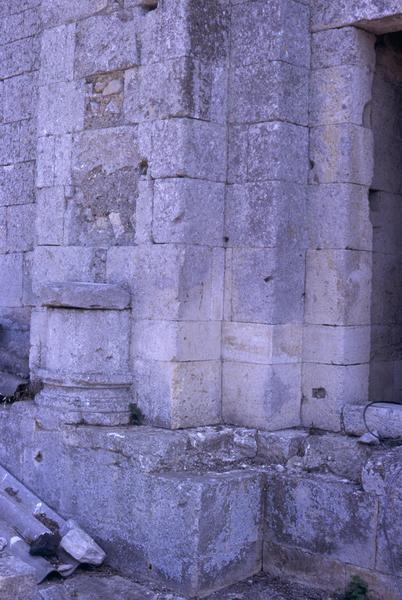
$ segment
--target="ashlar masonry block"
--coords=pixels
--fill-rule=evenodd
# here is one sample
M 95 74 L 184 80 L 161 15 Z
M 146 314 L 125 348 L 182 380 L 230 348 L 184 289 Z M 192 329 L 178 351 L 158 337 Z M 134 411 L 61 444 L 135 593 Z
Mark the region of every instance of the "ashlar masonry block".
M 0 167 L 0 206 L 31 203 L 34 199 L 34 174 L 35 162 L 26 162 Z
M 34 204 L 21 205 L 23 204 L 7 207 L 7 248 L 9 252 L 24 252 L 32 250 L 34 238 L 34 225 L 36 208 Z
M 183 178 L 157 179 L 154 184 L 152 233 L 155 243 L 183 243 L 221 246 L 223 242 L 223 228 L 225 193 L 225 188 L 224 184 L 206 181 Z
M 290 364 L 299 363 L 301 359 L 302 335 L 302 325 L 296 324 L 274 325 L 267 325 L 256 323 L 246 323 L 224 322 L 222 331 L 223 359 L 232 362 L 260 364 L 268 365 L 285 363 Z
M 303 334 L 303 357 L 306 362 L 315 363 L 346 365 L 351 365 L 365 363 L 369 362 L 370 358 L 371 334 L 371 329 L 369 325 L 357 326 L 335 326 L 313 325 L 306 325 Z
M 132 353 L 135 358 L 157 361 L 193 361 L 219 360 L 221 355 L 221 321 L 176 321 L 142 320 L 133 322 L 132 347 Z
M 33 266 L 32 265 L 33 292 L 36 296 L 40 293 L 42 286 L 55 281 L 95 281 L 103 268 L 102 259 L 94 249 L 79 247 L 37 246 L 34 251 Z
M 37 190 L 36 238 L 37 245 L 62 245 L 64 237 L 64 223 L 65 195 L 63 187 L 48 188 Z
M 354 183 L 370 187 L 373 176 L 373 135 L 371 130 L 361 126 L 350 124 L 336 124 L 314 127 L 310 131 L 310 162 L 311 166 L 310 177 L 310 183 L 314 184 L 327 183 Z
M 118 14 L 94 16 L 79 22 L 77 28 L 75 63 L 75 75 L 80 78 L 97 73 L 125 69 L 139 64 L 137 45 L 138 26 L 135 19 L 129 20 L 119 18 Z
M 139 124 L 139 131 L 140 147 L 143 158 L 149 162 L 149 173 L 154 179 L 170 177 L 187 177 L 212 181 L 224 182 L 226 178 L 226 127 L 212 123 L 191 119 L 175 119 Z
M 35 72 L 33 73 L 24 74 L 5 80 L 2 85 L 3 103 L 2 114 L 3 122 L 13 122 L 25 119 L 29 119 L 34 117 L 37 100 L 37 76 Z
M 299 474 L 275 474 L 269 478 L 267 489 L 267 539 L 309 551 L 330 559 L 335 559 L 362 567 L 373 568 L 375 559 L 377 503 L 374 495 L 366 494 L 357 486 L 341 479 L 304 474 L 301 478 Z
M 135 248 L 133 270 L 134 277 L 132 283 L 134 287 L 133 307 L 136 318 L 142 319 L 171 320 L 192 320 L 196 321 L 220 320 L 222 316 L 223 278 L 223 248 L 212 248 L 197 246 L 160 244 Z
M 137 359 L 134 363 L 134 398 L 145 417 L 147 422 L 155 426 L 173 429 L 193 427 L 221 423 L 221 361 L 191 361 L 181 362 L 173 361 L 167 362 L 161 361 Z
M 374 214 L 370 211 L 367 187 L 350 184 L 326 184 L 324 185 L 310 185 L 308 190 L 307 210 L 310 248 L 319 249 L 350 249 L 371 251 L 373 247 L 373 226 L 371 220 Z M 380 218 L 384 218 L 382 210 Z
M 248 153 L 247 168 L 249 180 L 260 180 L 275 179 L 302 184 L 306 181 L 307 173 L 307 162 L 308 132 L 307 128 L 283 122 L 270 122 L 250 126 L 248 136 Z
M 235 321 L 273 324 L 295 322 L 301 322 L 303 318 L 304 268 L 305 259 L 304 252 L 294 251 L 291 261 L 288 253 L 278 249 L 254 248 L 234 248 L 233 253 L 231 271 L 231 283 L 228 290 L 231 306 L 231 320 Z
M 364 0 L 357 2 L 354 0 L 346 0 L 339 6 L 333 5 L 329 6 L 325 0 L 318 0 L 313 4 L 312 19 L 312 27 L 313 31 L 337 28 L 347 25 L 352 25 L 356 24 L 367 28 L 373 31 L 383 32 L 400 30 L 400 4 L 398 0 L 382 0 L 374 3 L 369 0 Z M 382 26 L 381 21 L 385 21 Z
M 106 8 L 108 4 L 108 0 L 70 0 L 66 6 L 65 0 L 44 0 L 42 3 L 42 16 L 44 24 L 48 27 L 52 27 L 64 23 L 73 22 L 90 16 Z
M 74 59 L 76 24 L 69 24 L 49 29 L 45 29 L 42 35 L 41 48 L 41 67 L 39 73 L 39 79 L 42 84 L 53 82 L 71 81 L 74 77 Z M 46 11 L 46 6 L 41 9 Z M 64 11 L 67 9 L 64 4 Z M 53 5 L 58 3 L 53 2 Z
M 232 14 L 232 59 L 234 63 L 246 65 L 269 60 L 282 60 L 289 63 L 309 67 L 309 59 L 310 49 L 308 41 L 309 23 L 309 11 L 308 7 L 292 0 L 275 0 L 271 3 L 264 0 L 254 2 L 244 3 L 235 3 Z
M 319 364 L 305 363 L 303 367 L 303 376 L 302 389 L 303 393 L 302 412 L 302 421 L 304 426 L 308 427 L 312 426 L 321 429 L 338 432 L 342 430 L 342 410 L 345 405 L 360 404 L 368 403 L 369 363 L 364 364 L 344 366 L 328 364 Z
M 344 65 L 351 65 L 368 68 L 374 71 L 375 63 L 375 39 L 374 35 L 355 27 L 346 27 L 342 28 L 325 30 L 312 34 L 312 48 L 311 65 L 313 69 L 319 69 Z
M 372 260 L 371 253 L 362 251 L 342 250 L 310 250 L 307 254 L 306 295 L 306 311 L 305 315 L 307 323 L 313 324 L 336 325 L 368 325 L 370 321 L 370 308 L 371 272 Z
M 23 253 L 13 253 L 11 254 L 0 255 L 0 271 L 2 275 L 2 284 L 0 294 L 0 306 L 9 307 L 17 307 L 21 306 L 23 289 Z
M 268 430 L 278 430 L 300 425 L 300 409 L 301 397 L 300 393 L 301 379 L 301 366 L 297 364 L 280 364 L 271 366 L 267 365 L 233 362 L 224 362 L 223 367 L 223 401 L 222 409 L 224 423 Z
M 273 247 L 303 247 L 306 241 L 303 224 L 305 216 L 307 186 L 288 182 L 270 181 L 252 183 L 227 185 L 225 215 L 225 234 L 227 246 L 275 248 Z
M 308 121 L 308 69 L 280 61 L 268 61 L 250 65 L 234 67 L 231 72 L 231 79 L 230 84 L 231 88 L 229 114 L 229 118 L 232 123 L 251 123 L 271 121 L 285 121 L 306 126 Z
M 190 57 L 182 57 L 161 62 L 153 63 L 128 70 L 125 75 L 125 116 L 131 122 L 136 123 L 146 120 L 184 117 L 221 122 L 225 121 L 225 96 L 226 74 L 223 66 L 206 63 Z
M 311 126 L 347 123 L 351 123 L 361 126 L 370 126 L 369 119 L 367 113 L 371 99 L 373 74 L 370 68 L 344 65 L 312 71 L 310 83 L 310 96 L 311 100 L 309 117 Z
M 219 0 L 213 3 L 201 3 L 190 0 L 166 0 L 156 9 L 147 14 L 140 24 L 141 28 L 142 62 L 147 64 L 184 56 L 189 56 L 210 63 L 224 63 L 227 56 L 229 44 L 229 8 L 226 0 Z
M 44 136 L 51 135 L 58 135 L 75 132 L 82 130 L 84 121 L 84 91 L 83 87 L 80 83 L 72 82 L 56 82 L 41 86 L 39 90 L 38 129 L 38 135 Z

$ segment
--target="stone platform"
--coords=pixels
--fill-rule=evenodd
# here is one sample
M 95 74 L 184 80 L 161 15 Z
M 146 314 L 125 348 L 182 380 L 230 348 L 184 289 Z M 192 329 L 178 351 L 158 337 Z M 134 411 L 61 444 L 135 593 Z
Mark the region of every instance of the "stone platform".
M 0 414 L 0 462 L 65 518 L 75 518 L 106 551 L 108 564 L 122 574 L 163 586 L 187 598 L 204 597 L 261 572 L 333 593 L 344 589 L 355 574 L 367 581 L 373 600 L 391 600 L 399 600 L 397 578 L 402 578 L 401 565 L 401 447 L 392 441 L 372 447 L 360 444 L 357 437 L 300 429 L 269 432 L 222 426 L 173 431 L 144 426 L 107 427 L 79 425 L 62 425 L 42 409 L 29 401 L 3 408 Z

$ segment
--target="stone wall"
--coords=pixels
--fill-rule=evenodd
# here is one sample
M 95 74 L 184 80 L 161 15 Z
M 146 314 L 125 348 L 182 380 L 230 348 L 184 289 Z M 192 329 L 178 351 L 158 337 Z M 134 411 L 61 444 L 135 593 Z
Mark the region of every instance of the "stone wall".
M 1 281 L 0 304 L 0 370 L 26 378 L 28 374 L 30 308 L 32 304 L 30 289 L 30 275 L 34 243 L 35 215 L 36 124 L 38 81 L 38 73 L 40 61 L 40 0 L 26 0 L 19 2 L 2 2 L 0 6 L 1 31 L 0 42 L 0 265 Z

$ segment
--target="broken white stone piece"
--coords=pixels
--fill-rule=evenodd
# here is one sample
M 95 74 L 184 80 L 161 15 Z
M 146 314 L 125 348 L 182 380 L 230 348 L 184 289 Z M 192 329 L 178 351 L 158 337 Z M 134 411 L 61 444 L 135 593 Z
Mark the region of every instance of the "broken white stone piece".
M 380 444 L 380 441 L 379 436 L 377 431 L 372 431 L 374 432 L 368 432 L 364 434 L 358 439 L 358 443 L 369 445 L 376 445 Z
M 77 560 L 82 563 L 92 564 L 97 566 L 102 564 L 105 558 L 106 554 L 94 540 L 85 532 L 72 521 L 71 520 L 67 522 L 67 526 L 72 526 L 63 537 L 60 543 L 60 547 L 64 549 L 67 553 Z

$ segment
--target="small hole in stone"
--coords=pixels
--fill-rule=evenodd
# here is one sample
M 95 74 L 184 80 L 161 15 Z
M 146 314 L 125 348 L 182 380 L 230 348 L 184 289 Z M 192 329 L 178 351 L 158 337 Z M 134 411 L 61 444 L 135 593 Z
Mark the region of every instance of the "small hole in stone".
M 41 452 L 37 452 L 35 456 L 35 461 L 40 462 L 42 462 L 43 458 L 43 456 Z
M 310 169 L 314 169 L 315 165 L 315 161 L 311 160 L 310 161 Z
M 326 397 L 327 395 L 326 389 L 322 387 L 318 388 L 313 388 L 312 391 L 312 397 L 318 399 L 322 399 Z
M 149 564 L 148 566 L 148 570 L 152 571 L 153 567 L 152 564 Z
M 148 161 L 145 159 L 143 159 L 140 163 L 140 165 L 139 166 L 141 175 L 147 175 L 148 169 Z
M 224 236 L 223 240 L 224 238 L 224 243 L 228 243 L 229 241 L 229 237 L 228 236 Z
M 269 276 L 268 276 L 264 278 L 264 282 L 268 283 L 269 282 L 273 279 L 273 276 L 271 275 Z
M 142 8 L 144 12 L 144 14 L 146 14 L 155 10 L 158 8 L 158 0 L 144 0 L 143 5 L 142 3 Z

